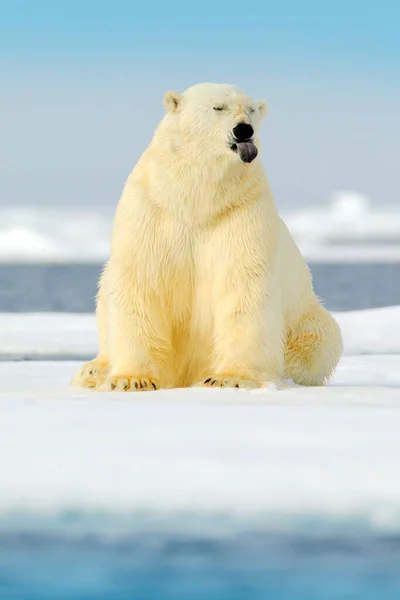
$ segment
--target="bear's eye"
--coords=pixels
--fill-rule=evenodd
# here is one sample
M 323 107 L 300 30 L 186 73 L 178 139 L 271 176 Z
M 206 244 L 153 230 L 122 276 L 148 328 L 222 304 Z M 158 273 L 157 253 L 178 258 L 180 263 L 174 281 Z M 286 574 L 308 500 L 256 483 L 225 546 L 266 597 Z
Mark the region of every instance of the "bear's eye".
M 219 106 L 215 106 L 212 108 L 216 111 L 221 111 L 226 110 L 227 107 L 225 105 L 221 105 Z
M 252 107 L 249 108 L 249 113 L 251 113 L 251 114 L 255 112 L 255 109 Z

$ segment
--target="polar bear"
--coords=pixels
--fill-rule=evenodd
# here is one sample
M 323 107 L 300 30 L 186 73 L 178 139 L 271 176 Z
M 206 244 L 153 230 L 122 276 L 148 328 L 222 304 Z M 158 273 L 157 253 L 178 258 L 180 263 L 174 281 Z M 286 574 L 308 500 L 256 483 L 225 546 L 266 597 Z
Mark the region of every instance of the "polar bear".
M 309 270 L 285 225 L 279 217 L 258 152 L 260 124 L 267 111 L 266 102 L 254 100 L 235 85 L 205 83 L 195 85 L 181 94 L 171 91 L 164 95 L 166 112 L 150 143 L 127 180 L 117 208 L 112 234 L 110 259 L 101 276 L 97 300 L 99 352 L 96 358 L 82 367 L 72 382 L 77 385 L 111 391 L 138 391 L 180 387 L 200 386 L 252 388 L 274 384 L 278 386 L 287 378 L 298 384 L 314 386 L 329 381 L 343 350 L 339 327 L 314 294 Z

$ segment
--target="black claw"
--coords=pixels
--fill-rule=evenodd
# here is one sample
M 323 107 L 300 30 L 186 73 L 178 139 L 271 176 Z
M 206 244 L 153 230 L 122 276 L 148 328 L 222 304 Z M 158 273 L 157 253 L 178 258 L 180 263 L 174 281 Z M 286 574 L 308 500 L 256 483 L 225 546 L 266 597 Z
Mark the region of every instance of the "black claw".
M 153 382 L 151 382 L 154 389 L 156 390 L 157 388 L 156 384 Z
M 213 386 L 216 382 L 217 384 L 217 380 L 215 379 L 211 382 L 211 386 Z
M 139 386 L 137 381 L 134 382 L 134 386 L 137 390 Z
M 124 387 L 124 391 L 128 390 L 129 386 L 129 384 L 125 384 Z
M 91 375 L 93 374 L 93 370 L 91 368 L 89 371 L 90 376 Z
M 112 391 L 113 390 L 114 390 L 116 386 L 115 387 L 115 383 L 112 382 L 110 386 Z
M 212 378 L 210 377 L 208 378 L 203 382 L 206 384 L 210 382 Z
M 239 384 L 238 383 L 234 386 L 237 388 L 239 388 Z

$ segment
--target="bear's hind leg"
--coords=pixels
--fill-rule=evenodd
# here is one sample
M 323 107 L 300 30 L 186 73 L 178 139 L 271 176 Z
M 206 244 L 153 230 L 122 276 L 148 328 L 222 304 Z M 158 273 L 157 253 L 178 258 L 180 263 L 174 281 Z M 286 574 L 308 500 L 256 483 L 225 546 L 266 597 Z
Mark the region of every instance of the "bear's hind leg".
M 342 338 L 339 326 L 327 310 L 317 302 L 304 313 L 297 322 L 288 329 L 285 344 L 285 377 L 292 379 L 294 383 L 307 386 L 319 386 L 329 381 L 339 361 L 343 348 Z
M 107 351 L 107 318 L 106 295 L 104 280 L 105 280 L 107 267 L 100 278 L 98 293 L 96 300 L 96 318 L 99 342 L 99 351 L 96 358 L 84 364 L 75 375 L 70 384 L 78 387 L 97 388 L 101 386 L 106 380 L 109 370 L 109 363 Z

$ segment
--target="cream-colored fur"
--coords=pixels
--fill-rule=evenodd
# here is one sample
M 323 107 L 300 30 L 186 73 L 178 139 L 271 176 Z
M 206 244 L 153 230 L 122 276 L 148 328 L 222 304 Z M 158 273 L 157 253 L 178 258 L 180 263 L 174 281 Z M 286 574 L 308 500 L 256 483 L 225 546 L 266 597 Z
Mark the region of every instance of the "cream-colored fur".
M 255 130 L 255 145 L 259 147 L 258 130 L 266 109 L 265 102 L 255 102 L 234 85 L 200 84 L 190 88 L 181 96 L 174 92 L 166 93 L 164 100 L 167 111 L 152 140 L 128 179 L 117 209 L 111 243 L 111 255 L 100 281 L 97 306 L 97 317 L 100 348 L 97 358 L 83 366 L 74 379 L 76 385 L 111 390 L 141 390 L 199 385 L 257 387 L 288 378 L 299 384 L 322 385 L 331 376 L 342 351 L 341 335 L 337 324 L 315 296 L 308 268 L 286 227 L 278 215 L 260 159 L 245 164 L 231 147 L 232 129 L 240 120 L 252 124 Z

